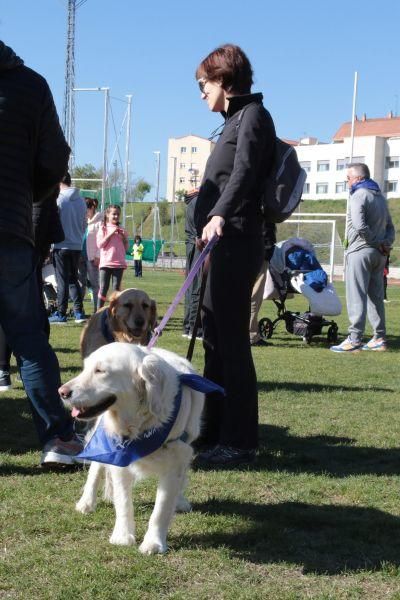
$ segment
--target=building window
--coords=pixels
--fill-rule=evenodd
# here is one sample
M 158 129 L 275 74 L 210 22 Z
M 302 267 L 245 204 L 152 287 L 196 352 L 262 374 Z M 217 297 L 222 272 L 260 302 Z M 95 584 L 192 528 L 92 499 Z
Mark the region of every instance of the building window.
M 386 162 L 385 167 L 386 169 L 395 168 L 399 168 L 399 157 L 397 156 L 389 156 L 387 157 L 386 158 Z
M 341 193 L 345 192 L 347 187 L 347 183 L 345 182 L 337 182 L 335 186 L 335 193 Z
M 396 181 L 391 181 L 387 180 L 386 182 L 385 180 L 385 192 L 397 192 L 398 186 L 398 182 Z
M 306 172 L 310 172 L 311 170 L 311 161 L 302 161 L 304 162 L 300 162 L 300 165 Z
M 328 183 L 317 183 L 316 186 L 316 193 L 319 194 L 327 194 L 328 192 Z
M 182 147 L 180 149 L 181 154 L 182 153 L 186 153 L 186 146 Z
M 325 160 L 319 160 L 321 161 L 317 161 L 317 171 L 329 171 L 329 161 Z
M 180 165 L 180 169 L 185 169 L 186 168 L 186 164 L 181 162 Z
M 346 159 L 337 159 L 337 163 L 336 170 L 340 171 L 345 169 L 347 163 Z
M 179 179 L 179 183 L 182 184 L 186 183 L 185 182 L 185 177 L 180 177 Z
M 197 147 L 193 146 L 191 148 L 191 152 L 193 153 L 197 153 Z
M 310 185 L 309 183 L 305 183 L 303 187 L 303 194 L 309 194 L 310 192 Z

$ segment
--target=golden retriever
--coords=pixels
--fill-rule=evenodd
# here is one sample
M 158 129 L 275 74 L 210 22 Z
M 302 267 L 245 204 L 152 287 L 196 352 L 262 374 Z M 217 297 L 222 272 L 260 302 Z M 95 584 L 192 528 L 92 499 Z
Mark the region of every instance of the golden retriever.
M 181 385 L 182 392 L 180 408 L 169 434 L 162 446 L 128 466 L 117 466 L 92 462 L 82 496 L 75 506 L 79 512 L 88 513 L 95 509 L 97 492 L 102 475 L 106 472 L 106 499 L 112 499 L 115 508 L 116 518 L 114 529 L 110 539 L 111 544 L 128 545 L 135 544 L 135 528 L 132 501 L 132 483 L 137 479 L 152 475 L 158 476 L 158 486 L 155 504 L 144 539 L 138 550 L 145 554 L 164 553 L 167 549 L 167 531 L 175 510 L 190 511 L 190 504 L 183 495 L 187 471 L 193 455 L 191 442 L 199 436 L 200 420 L 205 394 L 194 390 L 179 382 L 178 377 L 180 373 L 195 373 L 190 363 L 172 352 L 160 349 L 148 350 L 141 346 L 119 343 L 112 343 L 98 349 L 85 359 L 83 372 L 59 388 L 59 393 L 65 404 L 79 420 L 91 419 L 102 414 L 101 425 L 107 435 L 133 440 L 169 422 L 174 410 L 174 402 Z
M 154 300 L 150 299 L 147 293 L 138 289 L 130 288 L 120 292 L 115 292 L 111 295 L 109 306 L 101 309 L 92 316 L 85 326 L 81 334 L 80 345 L 82 357 L 85 358 L 95 350 L 111 341 L 115 341 L 147 345 L 150 338 L 150 334 L 156 323 L 156 304 Z

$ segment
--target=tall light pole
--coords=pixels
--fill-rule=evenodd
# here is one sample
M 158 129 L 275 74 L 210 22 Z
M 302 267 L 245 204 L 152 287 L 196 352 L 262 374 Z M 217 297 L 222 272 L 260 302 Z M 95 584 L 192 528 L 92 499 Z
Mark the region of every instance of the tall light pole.
M 160 169 L 160 151 L 153 151 L 156 156 L 156 190 L 154 208 L 153 233 L 153 267 L 155 266 L 156 258 L 156 233 L 157 223 L 159 223 L 159 209 L 158 205 L 159 201 L 159 191 Z M 161 236 L 161 226 L 160 228 L 160 238 Z
M 76 10 L 88 0 L 68 0 L 67 17 L 67 40 L 66 51 L 65 74 L 65 82 L 62 125 L 64 134 L 71 149 L 70 162 L 70 169 L 72 171 L 75 152 L 75 106 L 73 90 L 75 86 L 75 34 Z
M 126 95 L 128 104 L 127 111 L 126 139 L 125 152 L 125 165 L 124 182 L 123 205 L 123 224 L 125 228 L 126 221 L 127 201 L 129 182 L 129 161 L 130 139 L 130 133 L 131 113 L 132 95 Z
M 172 195 L 171 218 L 171 230 L 170 253 L 170 266 L 172 269 L 173 259 L 173 248 L 174 236 L 175 214 L 175 202 L 176 180 L 176 173 L 177 157 L 171 157 L 173 161 L 173 176 Z

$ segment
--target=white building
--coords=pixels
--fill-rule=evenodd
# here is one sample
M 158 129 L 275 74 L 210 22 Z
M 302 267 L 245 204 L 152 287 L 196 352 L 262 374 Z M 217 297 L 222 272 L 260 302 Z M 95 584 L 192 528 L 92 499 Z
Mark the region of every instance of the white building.
M 168 144 L 167 186 L 167 200 L 172 202 L 174 193 L 180 190 L 188 191 L 199 186 L 203 176 L 206 163 L 215 143 L 205 138 L 191 134 L 189 135 L 176 138 L 170 138 Z
M 285 140 L 295 146 L 299 160 L 307 172 L 307 178 L 303 194 L 304 200 L 346 199 L 348 194 L 346 181 L 345 168 L 349 160 L 351 145 L 351 121 L 342 125 L 333 137 L 332 143 L 321 143 L 315 138 L 303 138 L 300 142 Z M 388 198 L 400 198 L 400 117 L 393 117 L 391 112 L 386 118 L 368 119 L 364 114 L 361 120 L 356 119 L 355 123 L 353 153 L 352 161 L 366 163 L 370 170 L 372 179 L 376 181 Z M 193 135 L 175 138 L 170 138 L 168 146 L 167 200 L 172 202 L 174 191 L 182 190 L 188 191 L 200 185 L 208 157 L 215 144 L 208 139 Z
M 347 195 L 347 186 L 345 178 L 345 167 L 349 160 L 351 145 L 351 123 L 344 123 L 333 137 L 332 143 L 320 143 L 314 138 L 301 139 L 300 143 L 290 142 L 295 146 L 300 163 L 307 172 L 307 179 L 302 198 L 319 200 L 326 199 L 345 199 Z M 386 118 L 374 119 L 367 119 L 365 114 L 361 120 L 356 120 L 355 125 L 353 153 L 352 162 L 362 162 L 368 164 L 371 174 L 371 178 L 377 182 L 388 198 L 400 197 L 400 117 L 393 117 L 390 113 Z

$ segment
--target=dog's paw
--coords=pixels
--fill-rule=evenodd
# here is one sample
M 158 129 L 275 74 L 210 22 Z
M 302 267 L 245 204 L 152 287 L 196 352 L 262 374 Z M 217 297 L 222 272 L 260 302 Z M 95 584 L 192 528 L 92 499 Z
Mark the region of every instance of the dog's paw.
M 179 495 L 176 505 L 176 512 L 181 513 L 186 513 L 191 511 L 192 507 L 189 501 L 182 495 L 180 497 Z
M 158 538 L 145 538 L 142 543 L 139 547 L 139 551 L 143 554 L 151 555 L 154 554 L 161 554 L 166 552 L 168 548 L 165 542 Z
M 136 542 L 135 537 L 133 534 L 126 531 L 121 531 L 117 530 L 117 531 L 114 530 L 109 540 L 111 544 L 128 546 L 135 545 Z
M 95 512 L 94 511 L 96 507 L 96 503 L 90 502 L 83 497 L 75 504 L 75 509 L 79 512 L 83 514 L 87 514 L 93 512 Z

